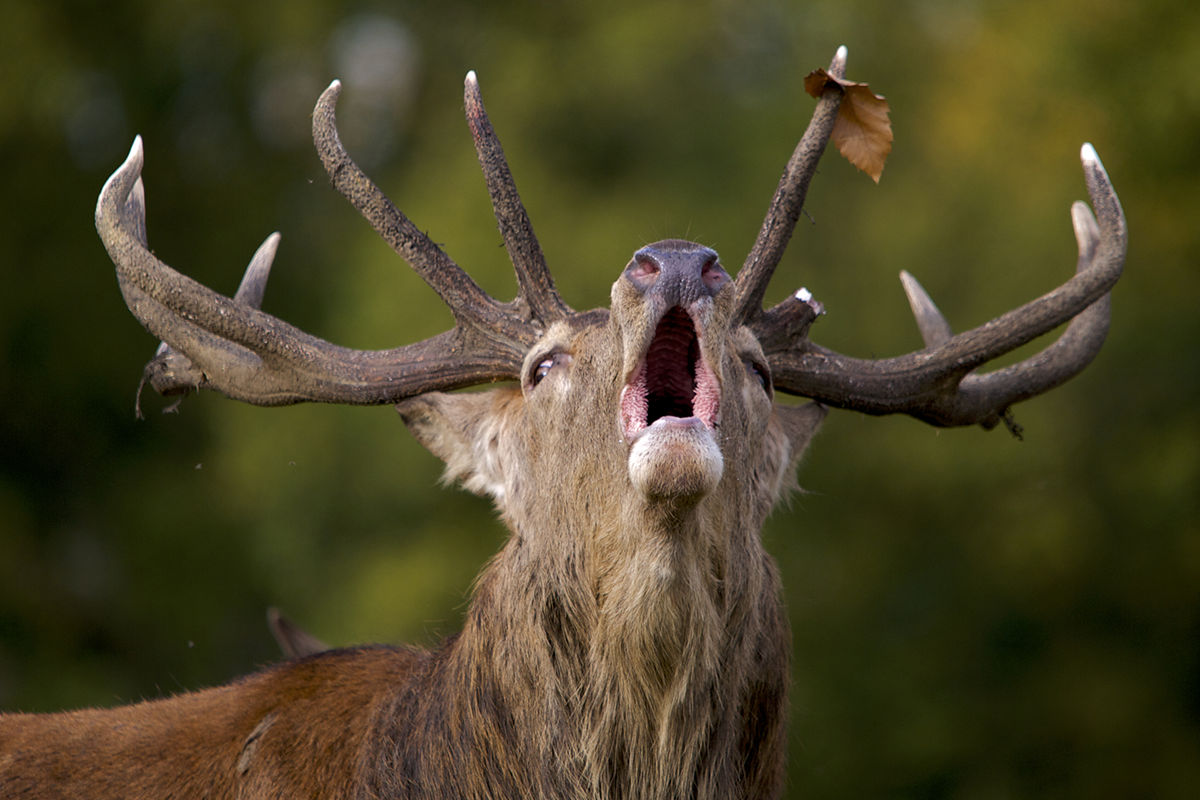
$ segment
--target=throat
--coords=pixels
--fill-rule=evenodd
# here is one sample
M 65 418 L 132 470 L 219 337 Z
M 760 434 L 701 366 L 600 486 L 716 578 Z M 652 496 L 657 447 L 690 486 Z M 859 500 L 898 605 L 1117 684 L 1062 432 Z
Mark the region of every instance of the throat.
M 690 676 L 695 662 L 704 662 L 716 657 L 709 651 L 718 637 L 714 634 L 721 629 L 721 569 L 714 556 L 713 543 L 706 540 L 695 509 L 681 510 L 642 509 L 637 528 L 610 542 L 598 556 L 598 614 L 594 655 L 611 664 L 605 668 L 616 670 L 647 699 L 667 693 L 675 679 Z
M 613 795 L 675 796 L 680 787 L 671 787 L 678 776 L 694 774 L 714 726 L 730 711 L 721 707 L 728 699 L 720 689 L 722 654 L 726 640 L 725 621 L 714 569 L 696 557 L 696 543 L 677 536 L 644 537 L 615 563 L 610 563 L 603 581 L 586 682 L 581 688 L 587 711 L 584 717 L 584 754 L 595 786 L 620 787 Z

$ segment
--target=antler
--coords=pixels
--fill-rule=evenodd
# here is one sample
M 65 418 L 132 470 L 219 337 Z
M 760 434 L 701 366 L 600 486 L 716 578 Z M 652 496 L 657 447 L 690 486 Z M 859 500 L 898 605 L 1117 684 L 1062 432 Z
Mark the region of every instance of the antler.
M 737 276 L 736 318 L 751 326 L 763 315 L 762 302 L 768 285 L 789 243 L 802 210 L 808 187 L 833 130 L 845 91 L 834 81 L 828 81 L 809 125 L 786 166 L 756 241 Z M 827 72 L 834 78 L 844 78 L 848 54 L 847 47 L 838 48 Z
M 120 286 L 130 309 L 163 343 L 143 378 L 162 394 L 178 394 L 207 385 L 234 399 L 260 405 L 279 405 L 307 401 L 359 404 L 389 404 L 414 395 L 518 377 L 526 351 L 550 322 L 574 314 L 558 295 L 504 158 L 503 150 L 488 121 L 474 73 L 468 73 L 465 88 L 467 116 L 500 227 L 518 274 L 518 298 L 505 304 L 490 297 L 434 243 L 411 223 L 359 169 L 344 150 L 336 131 L 335 106 L 341 86 L 336 80 L 322 95 L 314 112 L 313 139 L 332 182 L 392 247 L 447 303 L 457 323 L 451 330 L 417 343 L 382 351 L 351 350 L 316 338 L 258 309 L 279 236 L 273 233 L 254 257 L 237 295 L 232 299 L 212 291 L 161 262 L 150 252 L 146 238 L 142 140 L 138 136 L 125 163 L 106 182 L 97 204 L 96 226 L 116 267 Z
M 1081 155 L 1086 181 L 1099 224 L 1083 202 L 1071 207 L 1079 253 L 1076 275 L 1057 289 L 972 330 L 956 335 L 916 280 L 904 272 L 901 276 L 927 349 L 891 359 L 869 360 L 850 358 L 810 342 L 807 330 L 823 309 L 805 289 L 766 312 L 761 309 L 762 294 L 797 221 L 809 181 L 830 134 L 843 90 L 829 81 L 809 127 L 786 170 L 759 237 L 738 279 L 741 318 L 755 331 L 768 357 L 776 388 L 830 405 L 871 414 L 904 413 L 940 427 L 979 424 L 989 429 L 1008 417 L 1009 406 L 1058 386 L 1086 367 L 1102 347 L 1109 324 L 1109 293 L 1121 275 L 1127 243 L 1126 224 L 1118 198 L 1093 147 L 1084 144 Z M 1071 325 L 1055 344 L 1021 363 L 983 375 L 972 374 L 980 366 L 1070 321 Z M 844 70 L 846 51 L 841 48 L 829 71 Z

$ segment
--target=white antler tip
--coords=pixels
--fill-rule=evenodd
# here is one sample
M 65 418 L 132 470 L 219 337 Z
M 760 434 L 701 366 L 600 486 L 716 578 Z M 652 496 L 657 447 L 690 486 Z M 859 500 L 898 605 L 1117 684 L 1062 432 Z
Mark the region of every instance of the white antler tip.
M 848 50 L 846 46 L 842 45 L 843 46 L 839 46 L 836 52 L 836 59 L 845 61 L 848 57 Z
M 1090 171 L 1095 171 L 1100 177 L 1102 181 L 1107 183 L 1109 180 L 1107 172 L 1096 151 L 1090 143 L 1085 143 L 1081 148 L 1081 159 L 1085 172 Z
M 255 309 L 261 309 L 265 288 L 281 237 L 280 232 L 274 232 L 267 237 L 254 254 L 245 272 L 242 280 L 234 296 L 234 300 Z
M 144 162 L 144 146 L 142 137 L 136 134 L 128 155 L 118 172 L 122 172 L 131 169 L 140 174 L 142 166 Z
M 342 85 L 341 81 L 337 79 L 334 79 L 329 86 L 326 91 L 340 92 Z
M 466 76 L 466 82 L 470 84 L 478 84 L 477 76 L 474 70 L 469 70 Z
M 140 184 L 140 175 L 144 161 L 144 154 L 143 141 L 140 135 L 136 135 L 128 155 L 120 167 L 106 179 L 97 201 L 96 216 L 98 224 L 104 213 L 104 209 L 110 201 L 123 206 L 129 195 L 119 198 L 113 195 L 114 186 L 125 179 L 131 172 L 134 176 L 134 186 L 130 186 L 128 191 L 135 191 L 136 185 Z M 114 210 L 119 206 L 113 205 Z
M 804 287 L 800 287 L 794 294 L 794 297 L 802 302 L 809 302 L 812 298 L 812 293 Z

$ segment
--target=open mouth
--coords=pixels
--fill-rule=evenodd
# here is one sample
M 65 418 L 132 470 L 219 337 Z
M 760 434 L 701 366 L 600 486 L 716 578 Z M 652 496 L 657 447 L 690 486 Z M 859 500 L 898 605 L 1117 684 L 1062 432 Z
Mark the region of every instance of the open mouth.
M 719 388 L 715 374 L 702 358 L 699 337 L 690 314 L 682 307 L 676 306 L 665 313 L 659 321 L 647 353 L 622 391 L 620 405 L 623 430 L 627 441 L 631 442 L 642 431 L 660 419 L 697 420 L 709 428 L 715 428 L 719 409 Z

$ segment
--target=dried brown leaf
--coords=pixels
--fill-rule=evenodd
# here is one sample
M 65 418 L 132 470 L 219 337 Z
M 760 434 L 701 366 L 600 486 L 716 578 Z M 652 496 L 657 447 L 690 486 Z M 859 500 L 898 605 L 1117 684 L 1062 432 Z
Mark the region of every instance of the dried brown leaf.
M 888 116 L 888 104 L 884 98 L 871 92 L 867 84 L 852 82 L 829 75 L 823 68 L 806 75 L 804 88 L 813 97 L 820 98 L 830 82 L 837 84 L 845 93 L 831 136 L 840 153 L 855 166 L 866 173 L 878 183 L 887 158 L 891 151 L 893 137 Z
M 805 78 L 804 85 L 806 92 L 816 99 L 820 99 L 827 83 L 831 81 L 841 84 L 842 82 L 832 77 L 822 68 L 809 73 Z

